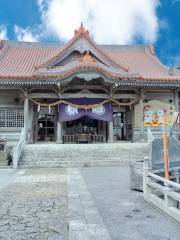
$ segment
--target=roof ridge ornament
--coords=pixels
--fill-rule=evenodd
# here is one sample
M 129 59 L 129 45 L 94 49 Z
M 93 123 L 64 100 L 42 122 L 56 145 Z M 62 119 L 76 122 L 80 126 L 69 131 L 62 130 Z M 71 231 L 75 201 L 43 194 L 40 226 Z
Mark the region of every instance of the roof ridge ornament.
M 96 62 L 96 59 L 90 55 L 89 50 L 85 52 L 87 53 L 81 58 L 81 62 Z
M 83 22 L 81 22 L 81 24 L 78 30 L 77 28 L 74 32 L 74 34 L 75 36 L 80 34 L 81 35 L 86 35 L 84 36 L 89 37 L 89 31 L 85 29 L 84 24 L 83 26 Z
M 152 55 L 156 55 L 155 51 L 155 47 L 152 43 L 149 47 L 149 50 Z

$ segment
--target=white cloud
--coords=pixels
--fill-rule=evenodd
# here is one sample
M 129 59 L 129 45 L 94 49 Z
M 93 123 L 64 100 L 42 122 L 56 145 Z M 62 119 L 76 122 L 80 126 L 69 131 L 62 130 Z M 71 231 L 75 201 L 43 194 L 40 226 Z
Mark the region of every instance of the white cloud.
M 0 25 L 0 39 L 8 39 L 7 34 L 7 29 L 5 25 Z
M 97 43 L 112 44 L 132 44 L 137 38 L 141 38 L 145 42 L 155 42 L 158 35 L 159 25 L 160 25 L 156 14 L 156 10 L 161 0 L 36 0 L 38 5 L 41 16 L 41 23 L 35 28 L 22 28 L 18 26 L 15 26 L 15 31 L 18 40 L 29 41 L 37 41 L 41 39 L 60 38 L 58 39 L 68 41 L 73 35 L 73 31 L 79 27 L 81 22 L 83 22 L 86 28 L 89 29 L 91 35 Z
M 140 38 L 147 42 L 155 42 L 158 32 L 158 19 L 156 15 L 156 9 L 159 4 L 159 0 L 90 0 L 37 0 L 37 1 L 42 18 L 42 23 L 44 31 L 44 34 L 57 36 L 60 39 L 68 40 L 72 37 L 74 29 L 76 29 L 83 20 L 85 26 L 90 30 L 90 33 L 98 43 L 124 44 L 128 44 L 133 42 L 135 38 L 139 37 Z
M 14 27 L 14 31 L 16 35 L 16 37 L 18 40 L 19 41 L 33 42 L 37 42 L 39 37 L 38 35 L 33 35 L 33 34 L 30 28 L 21 28 L 20 26 L 16 25 Z

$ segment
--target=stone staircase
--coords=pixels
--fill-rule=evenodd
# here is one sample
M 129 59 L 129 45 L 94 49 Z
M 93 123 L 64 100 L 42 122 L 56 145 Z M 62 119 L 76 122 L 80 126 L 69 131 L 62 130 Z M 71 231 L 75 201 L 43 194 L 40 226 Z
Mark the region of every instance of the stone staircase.
M 148 156 L 149 152 L 149 146 L 145 143 L 126 143 L 88 144 L 57 144 L 36 144 L 26 145 L 22 152 L 19 162 L 19 168 L 30 168 L 63 167 L 70 167 L 109 166 L 127 165 L 131 161 L 143 160 L 145 156 Z

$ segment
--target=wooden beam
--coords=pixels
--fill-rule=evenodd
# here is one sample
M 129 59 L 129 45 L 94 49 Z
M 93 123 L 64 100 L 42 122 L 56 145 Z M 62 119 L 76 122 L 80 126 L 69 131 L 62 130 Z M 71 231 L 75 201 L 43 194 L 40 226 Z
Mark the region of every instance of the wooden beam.
M 112 94 L 112 97 L 116 99 L 134 99 L 138 97 L 138 95 L 136 94 L 127 94 L 123 93 L 125 94 Z
M 54 93 L 31 93 L 27 95 L 29 96 L 27 97 L 34 98 L 48 98 L 53 99 L 58 98 L 58 94 Z
M 99 94 L 89 93 L 91 94 L 83 93 L 85 94 L 81 93 L 64 93 L 66 94 L 61 94 L 60 97 L 60 99 L 64 99 L 75 98 L 85 98 L 83 97 L 90 98 L 99 98 L 108 99 L 110 96 L 107 94 Z
M 106 99 L 110 97 L 110 95 L 109 94 L 97 93 L 82 93 L 78 92 L 80 93 L 63 93 L 58 96 L 58 94 L 54 93 L 32 93 L 28 94 L 28 97 L 33 98 L 45 98 L 54 99 L 61 98 L 59 99 L 77 98 L 81 98 L 85 97 L 92 98 L 102 98 Z M 133 99 L 137 98 L 137 94 L 114 94 L 111 96 L 115 99 Z
M 85 89 L 90 90 L 99 90 L 97 89 L 102 90 L 106 92 L 107 92 L 109 91 L 107 87 L 99 85 L 67 85 L 69 86 L 62 87 L 61 92 L 62 92 L 73 89 L 77 89 L 84 90 L 84 89 L 87 90 Z

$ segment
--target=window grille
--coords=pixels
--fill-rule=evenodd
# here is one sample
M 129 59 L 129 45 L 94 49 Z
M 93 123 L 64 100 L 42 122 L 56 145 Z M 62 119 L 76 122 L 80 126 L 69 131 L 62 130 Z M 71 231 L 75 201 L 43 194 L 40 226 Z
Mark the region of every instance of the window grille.
M 23 109 L 18 108 L 14 107 L 0 107 L 0 127 L 11 128 L 19 128 L 24 127 L 24 113 Z

